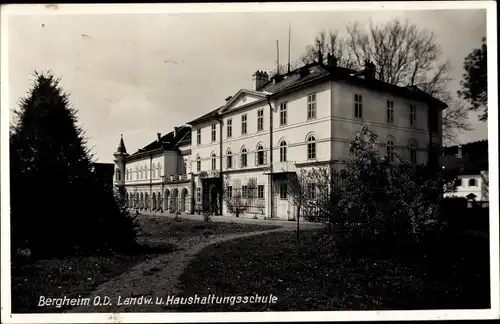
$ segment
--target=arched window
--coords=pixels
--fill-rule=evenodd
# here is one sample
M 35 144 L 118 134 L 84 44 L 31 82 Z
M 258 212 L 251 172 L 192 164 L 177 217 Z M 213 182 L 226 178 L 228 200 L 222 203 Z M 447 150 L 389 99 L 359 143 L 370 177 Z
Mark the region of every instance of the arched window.
M 287 160 L 287 144 L 285 140 L 282 140 L 279 146 L 280 148 L 280 162 L 286 162 Z
M 201 159 L 199 155 L 199 153 L 196 158 L 197 172 L 200 172 L 201 170 Z
M 477 186 L 477 184 L 476 179 L 472 179 L 474 178 L 470 179 L 469 179 L 468 183 L 469 187 L 473 186 Z
M 216 170 L 216 155 L 217 154 L 213 153 L 211 155 L 211 168 L 212 170 Z
M 316 159 L 316 139 L 314 135 L 309 135 L 309 136 L 307 139 L 307 158 L 310 159 Z
M 149 178 L 149 174 L 150 170 L 147 166 L 144 168 L 145 172 L 145 179 L 148 179 Z
M 265 154 L 263 146 L 260 143 L 257 147 L 256 161 L 256 165 L 264 165 L 265 163 Z
M 226 165 L 227 169 L 231 169 L 233 167 L 232 163 L 233 159 L 232 153 L 230 149 L 228 149 L 227 152 L 226 160 Z
M 392 162 L 394 161 L 394 142 L 391 137 L 387 140 L 386 147 L 386 154 L 389 161 Z
M 241 151 L 241 167 L 247 167 L 248 162 L 247 159 L 247 152 L 246 148 L 243 147 Z
M 411 140 L 409 145 L 410 155 L 410 162 L 413 164 L 417 164 L 417 148 L 418 148 L 416 140 Z
M 153 165 L 152 168 L 152 179 L 155 179 L 156 177 L 156 166 Z

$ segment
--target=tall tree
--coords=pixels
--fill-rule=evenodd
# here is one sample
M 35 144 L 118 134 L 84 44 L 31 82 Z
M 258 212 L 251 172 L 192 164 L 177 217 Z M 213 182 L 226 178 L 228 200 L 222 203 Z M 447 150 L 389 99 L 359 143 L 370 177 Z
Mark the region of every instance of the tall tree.
M 358 21 L 347 26 L 347 36 L 343 38 L 339 37 L 338 31 L 320 32 L 313 44 L 307 47 L 305 52 L 302 56 L 304 63 L 309 63 L 318 59 L 318 51 L 334 54 L 338 60 L 338 66 L 359 70 L 363 69 L 365 60 L 371 60 L 377 67 L 377 78 L 382 81 L 399 86 L 415 86 L 435 97 L 446 102 L 449 106 L 443 114 L 443 135 L 446 141 L 452 141 L 458 132 L 469 130 L 470 128 L 463 104 L 453 98 L 447 89 L 450 78 L 448 74 L 450 63 L 442 58 L 442 52 L 433 33 L 425 29 L 419 29 L 415 24 L 395 19 L 377 26 L 371 23 L 367 30 L 362 29 Z M 324 60 L 327 55 L 323 55 Z
M 482 110 L 478 120 L 486 121 L 488 117 L 487 102 L 488 97 L 487 92 L 487 49 L 486 38 L 483 37 L 482 41 L 483 43 L 481 48 L 473 50 L 464 60 L 464 68 L 465 72 L 461 84 L 462 89 L 457 92 L 460 97 L 467 101 L 471 105 L 470 110 L 475 111 Z
M 69 96 L 59 87 L 59 80 L 54 78 L 50 73 L 35 73 L 35 81 L 27 96 L 21 100 L 19 108 L 14 111 L 16 119 L 11 129 L 10 145 L 11 167 L 11 217 L 13 250 L 29 248 L 36 255 L 63 255 L 94 252 L 98 250 L 110 250 L 135 246 L 135 224 L 112 194 L 103 187 L 94 171 L 92 156 L 86 146 L 86 141 L 83 130 L 77 126 L 77 111 L 69 105 Z

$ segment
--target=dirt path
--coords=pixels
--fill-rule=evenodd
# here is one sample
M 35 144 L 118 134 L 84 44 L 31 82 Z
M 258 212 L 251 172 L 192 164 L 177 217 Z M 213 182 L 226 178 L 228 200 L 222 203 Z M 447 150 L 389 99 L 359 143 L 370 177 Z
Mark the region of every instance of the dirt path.
M 153 304 L 157 297 L 165 297 L 169 295 L 174 295 L 178 293 L 179 277 L 192 259 L 204 248 L 210 245 L 234 239 L 277 232 L 290 230 L 290 228 L 280 228 L 276 229 L 254 232 L 230 234 L 221 236 L 193 237 L 185 239 L 181 242 L 171 242 L 178 246 L 180 250 L 151 259 L 139 264 L 130 270 L 119 276 L 99 286 L 90 296 L 91 304 L 88 306 L 81 306 L 67 311 L 72 313 L 91 312 L 165 312 L 164 306 L 158 305 L 117 305 L 119 297 L 122 302 L 128 297 L 152 297 Z M 108 297 L 112 305 L 106 306 L 94 306 L 93 302 L 99 300 L 95 298 L 99 296 L 102 302 L 106 299 L 103 297 Z

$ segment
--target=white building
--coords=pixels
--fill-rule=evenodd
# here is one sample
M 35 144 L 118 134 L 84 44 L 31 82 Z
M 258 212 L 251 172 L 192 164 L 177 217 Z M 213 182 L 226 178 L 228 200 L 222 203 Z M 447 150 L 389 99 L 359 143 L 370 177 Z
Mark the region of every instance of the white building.
M 474 201 L 483 202 L 489 201 L 488 188 L 488 171 L 481 171 L 478 173 L 474 173 L 469 174 L 467 173 L 459 175 L 456 183 L 456 187 L 454 191 L 445 193 L 445 197 L 455 197 L 466 198 Z
M 447 170 L 454 170 L 459 174 L 455 184 L 457 186 L 453 192 L 445 192 L 444 197 L 454 197 L 465 198 L 479 202 L 489 202 L 489 179 L 488 146 L 488 142 L 484 140 L 482 141 L 472 142 L 461 145 L 453 146 L 444 148 L 444 154 L 442 164 Z
M 414 163 L 437 162 L 442 145 L 441 111 L 446 108 L 445 104 L 415 88 L 401 88 L 375 79 L 375 66 L 368 61 L 364 71 L 359 72 L 337 67 L 334 57 L 329 57 L 326 65 L 315 63 L 283 75 L 278 75 L 269 80 L 267 73 L 258 71 L 253 75 L 254 89 L 240 89 L 221 106 L 175 130 L 130 156 L 126 154 L 122 139 L 115 155 L 117 172 L 115 183 L 130 206 L 167 209 L 173 207 L 185 212 L 193 212 L 201 207 L 201 201 L 208 201 L 212 209 L 220 212 L 219 206 L 224 206 L 221 193 L 228 175 L 231 189 L 246 191 L 249 182 L 256 185 L 256 198 L 246 216 L 261 215 L 280 218 L 295 218 L 296 208 L 287 193 L 287 174 L 320 163 L 338 162 L 347 160 L 350 140 L 365 124 L 379 135 L 381 152 L 395 152 Z M 228 213 L 225 206 L 222 213 Z

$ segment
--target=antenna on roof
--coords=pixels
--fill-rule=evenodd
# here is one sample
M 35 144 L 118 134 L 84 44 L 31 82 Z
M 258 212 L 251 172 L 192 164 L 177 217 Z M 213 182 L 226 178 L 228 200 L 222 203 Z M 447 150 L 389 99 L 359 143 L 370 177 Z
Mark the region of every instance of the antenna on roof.
M 288 49 L 288 73 L 290 73 L 291 67 L 291 35 L 291 22 L 289 22 L 289 32 Z
M 280 41 L 276 40 L 277 52 L 277 62 L 276 60 L 277 66 L 277 74 L 279 74 L 279 66 L 280 68 L 279 61 L 279 42 Z

